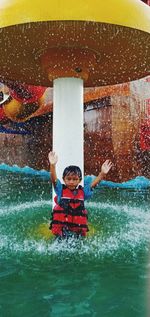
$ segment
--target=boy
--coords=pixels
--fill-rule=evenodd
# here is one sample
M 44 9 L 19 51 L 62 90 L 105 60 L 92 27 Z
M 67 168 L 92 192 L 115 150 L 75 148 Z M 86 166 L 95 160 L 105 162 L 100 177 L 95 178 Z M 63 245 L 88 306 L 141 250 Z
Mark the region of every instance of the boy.
M 57 179 L 56 166 L 58 158 L 55 152 L 50 152 L 48 156 L 50 164 L 50 168 L 51 178 L 52 183 L 57 196 L 54 198 L 55 204 L 53 211 L 52 217 L 52 221 L 50 227 L 51 230 L 54 235 L 65 238 L 73 235 L 77 236 L 85 236 L 88 230 L 87 211 L 84 206 L 84 200 L 91 197 L 93 188 L 102 180 L 112 167 L 112 163 L 107 159 L 103 164 L 101 170 L 97 177 L 92 181 L 90 185 L 85 186 L 84 188 L 80 185 L 79 185 L 82 179 L 82 175 L 81 171 L 79 167 L 73 165 L 66 167 L 63 173 L 63 178 L 64 184 L 61 183 L 59 179 Z

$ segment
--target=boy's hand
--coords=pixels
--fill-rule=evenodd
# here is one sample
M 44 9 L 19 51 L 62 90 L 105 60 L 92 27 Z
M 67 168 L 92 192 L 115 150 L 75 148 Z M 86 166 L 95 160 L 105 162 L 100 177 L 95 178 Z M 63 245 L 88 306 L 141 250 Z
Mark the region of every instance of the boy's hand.
M 111 161 L 110 160 L 106 160 L 102 165 L 101 167 L 101 171 L 98 176 L 94 179 L 90 186 L 91 186 L 91 188 L 97 187 L 96 186 L 98 183 L 99 185 L 99 182 L 105 178 L 105 176 L 109 171 L 113 165 Z
M 50 164 L 55 165 L 56 165 L 57 161 L 58 161 L 58 157 L 55 152 L 53 152 L 51 151 L 48 155 L 48 157 Z
M 110 160 L 106 160 L 102 165 L 101 168 L 101 173 L 106 174 L 108 173 L 112 166 L 113 165 L 111 161 Z

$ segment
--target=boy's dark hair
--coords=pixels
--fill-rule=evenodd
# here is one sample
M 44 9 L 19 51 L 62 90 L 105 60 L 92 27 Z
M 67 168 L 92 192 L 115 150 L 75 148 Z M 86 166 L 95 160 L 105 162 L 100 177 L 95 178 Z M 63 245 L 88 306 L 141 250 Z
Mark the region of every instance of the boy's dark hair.
M 69 175 L 70 174 L 74 174 L 78 175 L 79 178 L 82 179 L 82 174 L 81 169 L 77 166 L 71 165 L 67 167 L 66 167 L 63 172 L 63 176 L 62 176 L 64 180 L 64 177 Z

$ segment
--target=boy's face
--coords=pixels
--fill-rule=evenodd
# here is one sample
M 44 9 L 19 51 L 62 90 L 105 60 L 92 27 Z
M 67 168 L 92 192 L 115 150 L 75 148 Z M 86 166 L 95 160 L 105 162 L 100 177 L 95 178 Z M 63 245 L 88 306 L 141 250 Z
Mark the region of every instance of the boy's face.
M 63 178 L 65 184 L 67 187 L 68 188 L 71 190 L 73 190 L 78 186 L 81 181 L 81 180 L 77 174 L 71 173 L 67 175 Z

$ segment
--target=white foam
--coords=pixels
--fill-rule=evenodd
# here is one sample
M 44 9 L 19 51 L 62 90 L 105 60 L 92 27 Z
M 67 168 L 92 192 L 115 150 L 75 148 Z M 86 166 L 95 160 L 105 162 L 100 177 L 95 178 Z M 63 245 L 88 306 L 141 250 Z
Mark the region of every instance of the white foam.
M 89 202 L 86 203 L 87 207 L 96 209 L 96 219 L 100 218 L 103 213 L 113 214 L 115 224 L 115 228 L 110 233 L 108 232 L 104 237 L 103 233 L 98 233 L 91 237 L 87 238 L 83 241 L 76 241 L 70 238 L 67 244 L 65 241 L 60 242 L 52 240 L 49 241 L 39 238 L 37 240 L 32 237 L 23 239 L 20 241 L 15 232 L 9 232 L 5 235 L 0 235 L 0 248 L 3 252 L 10 253 L 8 252 L 19 253 L 29 253 L 31 252 L 37 254 L 49 255 L 54 254 L 58 255 L 62 252 L 70 254 L 77 254 L 81 256 L 90 254 L 95 257 L 102 257 L 108 255 L 115 255 L 125 250 L 135 255 L 139 248 L 145 249 L 148 248 L 150 233 L 150 213 L 141 207 L 133 207 L 125 205 L 120 205 L 108 203 L 103 203 Z M 28 209 L 34 209 L 52 205 L 52 201 L 46 200 L 37 200 L 37 201 L 9 206 L 5 206 L 0 209 L 0 217 L 8 216 L 10 214 L 15 216 L 18 213 L 26 211 Z M 126 215 L 124 223 L 120 225 L 121 215 Z M 116 226 L 117 222 L 118 221 L 119 227 Z M 118 220 L 119 215 L 119 222 Z
M 26 202 L 21 204 L 13 205 L 6 205 L 0 208 L 0 217 L 3 216 L 10 215 L 8 214 L 13 214 L 14 212 L 14 214 L 21 212 L 19 213 L 26 211 L 24 210 L 31 209 L 31 210 L 34 209 L 39 208 L 45 206 L 50 206 L 52 205 L 52 201 L 48 200 L 37 200 L 39 201 L 30 202 Z

